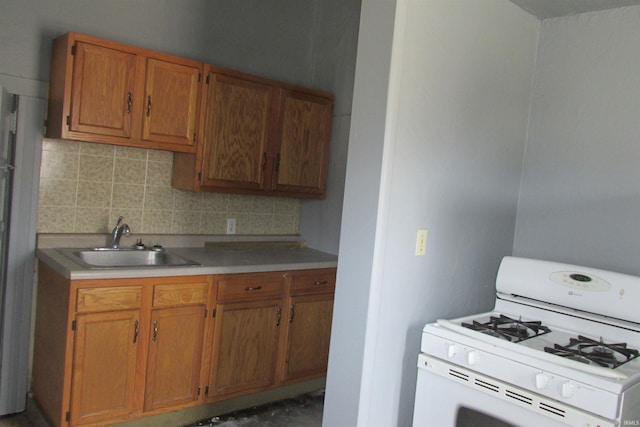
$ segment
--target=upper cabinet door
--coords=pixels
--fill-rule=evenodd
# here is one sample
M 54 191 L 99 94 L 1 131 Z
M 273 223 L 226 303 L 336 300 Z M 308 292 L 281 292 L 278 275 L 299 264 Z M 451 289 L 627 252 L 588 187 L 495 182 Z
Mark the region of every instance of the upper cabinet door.
M 134 92 L 136 65 L 136 55 L 131 53 L 89 43 L 77 42 L 74 49 L 74 56 L 69 131 L 124 137 L 131 137 L 131 129 L 133 109 L 132 105 Z
M 198 98 L 201 74 L 201 68 L 188 65 L 160 60 L 155 58 L 147 58 L 145 89 L 145 95 L 143 101 L 143 140 L 190 146 L 195 145 Z
M 53 42 L 46 137 L 193 153 L 195 152 L 201 89 L 202 63 L 76 33 L 68 33 Z
M 279 146 L 271 189 L 278 192 L 292 193 L 323 196 L 325 191 L 333 108 L 333 99 L 328 97 L 321 97 L 301 92 L 286 89 L 282 91 L 280 125 Z
M 255 81 L 218 74 L 210 73 L 205 134 L 204 141 L 203 168 L 201 182 L 201 187 L 210 187 L 236 189 L 259 190 L 264 189 L 264 171 L 267 160 L 267 146 L 270 128 L 270 117 L 273 93 L 273 86 Z

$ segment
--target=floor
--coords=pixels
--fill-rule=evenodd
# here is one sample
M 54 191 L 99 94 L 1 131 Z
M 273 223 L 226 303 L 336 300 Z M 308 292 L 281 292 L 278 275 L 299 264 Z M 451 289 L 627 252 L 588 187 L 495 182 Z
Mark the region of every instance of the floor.
M 178 427 L 269 427 L 321 427 L 324 397 L 324 392 L 316 392 L 269 404 L 207 419 L 185 426 L 175 426 Z M 0 417 L 0 427 L 32 427 L 32 425 L 24 414 Z
M 322 427 L 324 393 L 312 393 L 281 401 L 216 417 L 198 422 L 184 427 L 203 427 L 207 426 L 224 427 Z
M 21 414 L 14 415 L 1 417 L 0 418 L 0 427 L 32 427 L 25 415 Z

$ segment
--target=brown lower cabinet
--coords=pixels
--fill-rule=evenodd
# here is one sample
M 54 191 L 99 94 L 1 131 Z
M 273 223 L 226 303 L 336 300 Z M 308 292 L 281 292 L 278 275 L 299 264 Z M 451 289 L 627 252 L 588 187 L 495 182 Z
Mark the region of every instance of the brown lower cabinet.
M 68 280 L 41 261 L 39 265 L 32 390 L 36 401 L 53 426 L 96 426 L 107 425 L 257 392 L 287 384 L 322 377 L 326 373 L 336 268 L 262 273 L 125 279 Z
M 288 310 L 286 336 L 282 343 L 279 377 L 280 382 L 287 383 L 314 378 L 325 374 L 328 360 L 330 335 L 331 330 L 335 284 L 335 269 L 318 269 L 316 270 L 302 270 L 288 273 L 286 277 L 288 293 L 286 301 Z
M 206 310 L 206 301 L 199 304 L 163 308 L 152 310 L 151 323 L 151 331 L 145 388 L 145 399 L 144 410 L 149 411 L 198 401 L 198 397 L 200 393 L 202 357 Z
M 71 378 L 71 406 L 75 409 L 70 415 L 71 425 L 87 424 L 130 415 L 136 410 L 134 398 L 136 394 L 136 367 L 140 346 L 134 340 L 136 330 L 139 324 L 140 310 L 117 310 L 119 311 L 80 314 L 76 317 L 73 365 L 73 374 Z M 103 368 L 96 369 L 97 365 Z

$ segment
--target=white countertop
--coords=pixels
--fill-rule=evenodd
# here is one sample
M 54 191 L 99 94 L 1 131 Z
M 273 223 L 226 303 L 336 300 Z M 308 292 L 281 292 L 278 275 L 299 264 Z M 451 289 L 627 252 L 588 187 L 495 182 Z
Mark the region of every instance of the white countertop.
M 54 248 L 41 248 L 37 250 L 37 257 L 66 278 L 71 279 L 139 278 L 148 277 L 181 276 L 261 272 L 323 268 L 337 267 L 337 256 L 310 248 L 293 245 L 259 245 L 219 245 L 208 247 L 185 247 L 165 248 L 171 252 L 202 265 L 196 266 L 160 267 L 146 267 L 88 268 L 77 263 Z

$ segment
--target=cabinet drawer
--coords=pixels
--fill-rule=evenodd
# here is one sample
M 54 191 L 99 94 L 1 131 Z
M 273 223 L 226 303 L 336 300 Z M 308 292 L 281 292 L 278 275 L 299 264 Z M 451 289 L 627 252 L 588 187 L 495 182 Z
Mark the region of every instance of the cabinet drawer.
M 163 307 L 181 305 L 207 304 L 208 296 L 208 283 L 188 283 L 186 284 L 166 284 L 154 286 L 153 307 Z
M 290 280 L 290 291 L 291 295 L 315 293 L 330 293 L 335 291 L 336 269 L 319 269 L 317 270 L 305 270 L 290 272 L 287 276 L 288 280 Z
M 271 297 L 278 297 L 282 296 L 284 288 L 283 273 L 270 273 L 268 274 L 258 274 L 236 275 L 221 278 L 217 280 L 217 300 L 220 302 L 225 301 L 261 299 Z
M 77 292 L 76 312 L 80 313 L 103 311 L 121 309 L 140 308 L 142 297 L 142 286 L 128 286 L 125 287 L 80 288 Z

